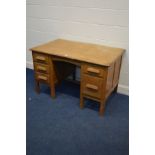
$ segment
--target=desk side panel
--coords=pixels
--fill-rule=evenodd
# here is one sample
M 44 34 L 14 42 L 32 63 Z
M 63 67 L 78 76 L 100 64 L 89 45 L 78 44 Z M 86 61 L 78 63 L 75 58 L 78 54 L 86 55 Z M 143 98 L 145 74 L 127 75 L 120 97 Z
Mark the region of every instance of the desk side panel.
M 106 96 L 108 96 L 112 91 L 113 87 L 113 83 L 114 69 L 114 63 L 109 67 L 107 67 L 107 76 L 106 89 Z
M 120 72 L 121 65 L 122 57 L 119 57 L 115 62 L 114 69 L 113 82 L 113 88 L 114 88 L 118 85 Z

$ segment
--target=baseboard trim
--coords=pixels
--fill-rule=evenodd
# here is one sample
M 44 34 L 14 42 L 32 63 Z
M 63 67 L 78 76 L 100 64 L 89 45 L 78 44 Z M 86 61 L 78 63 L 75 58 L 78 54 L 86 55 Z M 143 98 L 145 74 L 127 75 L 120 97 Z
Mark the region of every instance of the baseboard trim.
M 129 87 L 128 86 L 119 84 L 118 87 L 118 88 L 117 92 L 122 94 L 129 95 Z M 26 63 L 26 67 L 30 69 L 35 69 L 33 67 L 33 63 L 28 61 Z M 78 78 L 77 76 L 77 80 L 80 80 L 79 76 Z
M 129 87 L 128 86 L 119 84 L 118 87 L 117 92 L 122 94 L 129 95 Z
M 26 68 L 33 69 L 35 69 L 33 67 L 33 63 L 28 61 L 26 63 Z

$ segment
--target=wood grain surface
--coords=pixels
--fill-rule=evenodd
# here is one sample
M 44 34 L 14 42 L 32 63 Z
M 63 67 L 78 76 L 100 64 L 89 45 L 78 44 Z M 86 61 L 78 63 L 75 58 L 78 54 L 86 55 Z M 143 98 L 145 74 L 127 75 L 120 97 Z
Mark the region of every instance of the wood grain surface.
M 52 55 L 69 58 L 69 59 L 78 60 L 91 63 L 100 65 L 109 66 L 118 58 L 123 54 L 124 50 L 125 49 L 111 47 L 100 45 L 92 44 L 88 43 L 84 43 L 66 40 L 61 39 L 57 39 L 57 40 L 41 45 L 31 48 L 30 50 L 47 54 Z

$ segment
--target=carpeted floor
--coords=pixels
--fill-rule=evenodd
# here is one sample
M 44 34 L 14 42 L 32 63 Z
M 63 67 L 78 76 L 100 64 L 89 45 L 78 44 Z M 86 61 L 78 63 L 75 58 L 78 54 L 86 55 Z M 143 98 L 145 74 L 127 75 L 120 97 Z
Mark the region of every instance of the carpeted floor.
M 85 107 L 82 111 L 79 107 L 79 86 L 75 84 L 68 82 L 64 82 L 56 88 L 56 99 L 52 99 L 50 96 L 50 89 L 45 85 L 41 85 L 41 92 L 38 96 L 34 90 L 34 85 L 33 70 L 27 69 L 26 71 L 27 79 L 26 83 L 27 89 L 26 93 L 27 99 L 27 141 L 27 155 L 129 155 L 129 97 L 124 95 L 118 94 L 113 94 L 108 100 L 104 117 L 99 117 L 98 112 L 98 104 L 92 101 L 88 100 L 85 103 Z

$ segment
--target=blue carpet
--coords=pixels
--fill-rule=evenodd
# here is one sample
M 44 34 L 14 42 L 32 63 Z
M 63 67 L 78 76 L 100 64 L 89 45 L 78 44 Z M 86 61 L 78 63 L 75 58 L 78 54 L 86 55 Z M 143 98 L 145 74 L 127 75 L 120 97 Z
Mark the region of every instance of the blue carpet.
M 52 99 L 50 96 L 50 89 L 45 85 L 41 85 L 41 92 L 38 96 L 34 90 L 34 74 L 33 70 L 27 69 L 26 72 L 27 79 L 26 83 L 27 91 L 26 89 L 27 102 L 26 106 L 27 110 L 27 121 L 26 119 L 27 127 L 27 150 L 27 155 L 129 155 L 129 97 L 124 95 L 114 93 L 108 100 L 104 117 L 99 117 L 98 112 L 99 106 L 94 102 L 87 99 L 85 103 L 85 107 L 82 111 L 79 107 L 79 86 L 70 82 L 64 82 L 59 86 L 56 87 L 56 99 Z

